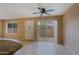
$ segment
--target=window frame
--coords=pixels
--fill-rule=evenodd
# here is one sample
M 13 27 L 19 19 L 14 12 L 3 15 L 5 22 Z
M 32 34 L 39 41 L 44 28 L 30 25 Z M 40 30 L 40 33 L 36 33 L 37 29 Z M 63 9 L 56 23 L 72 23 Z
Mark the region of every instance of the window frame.
M 14 33 L 12 32 L 10 33 L 8 31 L 8 24 L 15 23 L 17 24 L 17 22 L 10 22 L 6 23 L 6 33 L 8 34 L 16 34 L 18 32 Z M 12 28 L 13 28 L 13 27 L 12 26 Z

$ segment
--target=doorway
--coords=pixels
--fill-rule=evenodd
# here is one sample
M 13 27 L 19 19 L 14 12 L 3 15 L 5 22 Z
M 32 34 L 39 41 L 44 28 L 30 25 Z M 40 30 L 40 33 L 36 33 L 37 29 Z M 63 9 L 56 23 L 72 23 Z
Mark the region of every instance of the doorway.
M 57 43 L 57 38 L 58 40 L 57 35 L 57 20 L 49 20 L 41 19 L 43 20 L 39 20 L 35 23 L 37 23 L 37 40 L 39 41 L 52 42 Z

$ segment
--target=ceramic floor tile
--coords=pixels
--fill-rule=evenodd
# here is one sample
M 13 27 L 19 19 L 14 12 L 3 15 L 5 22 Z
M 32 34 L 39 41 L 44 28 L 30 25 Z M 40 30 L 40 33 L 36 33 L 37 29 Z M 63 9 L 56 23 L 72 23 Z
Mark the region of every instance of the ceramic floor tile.
M 71 54 L 69 50 L 63 46 L 62 45 L 54 44 L 56 43 L 46 42 L 37 41 L 29 44 L 25 43 L 27 44 L 24 44 L 23 48 L 16 52 L 15 55 L 70 55 Z

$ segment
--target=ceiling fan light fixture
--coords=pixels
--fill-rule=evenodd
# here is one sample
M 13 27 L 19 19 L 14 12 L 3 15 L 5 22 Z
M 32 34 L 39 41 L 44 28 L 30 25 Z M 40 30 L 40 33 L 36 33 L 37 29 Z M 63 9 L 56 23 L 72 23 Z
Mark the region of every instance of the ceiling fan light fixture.
M 43 14 L 50 15 L 50 14 L 47 13 L 55 10 L 53 9 L 46 10 L 46 8 L 41 8 L 41 7 L 38 7 L 39 10 L 40 10 L 40 12 L 35 12 L 31 14 L 40 14 L 40 18 Z M 41 14 L 40 14 L 41 13 Z

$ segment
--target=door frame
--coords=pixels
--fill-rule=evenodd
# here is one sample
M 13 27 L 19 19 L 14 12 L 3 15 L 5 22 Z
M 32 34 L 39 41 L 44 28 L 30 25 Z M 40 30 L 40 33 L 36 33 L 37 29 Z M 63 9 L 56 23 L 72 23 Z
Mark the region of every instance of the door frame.
M 38 42 L 38 30 L 37 26 L 39 26 L 37 24 L 39 20 L 34 21 L 36 22 L 35 28 L 36 30 L 36 39 Z M 57 25 L 57 29 L 55 31 L 57 32 L 55 36 L 56 40 L 55 38 L 55 43 L 57 43 L 58 39 L 58 34 L 57 36 L 58 32 L 57 30 L 58 28 L 58 24 L 55 24 Z M 47 19 L 47 21 L 50 20 L 56 21 L 58 23 L 57 20 L 51 19 Z M 42 20 L 43 20 L 43 19 L 42 18 Z M 45 19 L 44 18 L 44 20 L 45 20 Z M 54 33 L 55 35 L 55 32 Z M 53 38 L 52 37 L 52 39 L 53 39 Z
M 51 19 L 57 20 L 58 24 L 58 30 L 57 28 L 58 33 L 57 37 L 58 37 L 57 43 L 63 45 L 64 45 L 64 37 L 63 24 L 63 17 L 61 16 L 46 16 L 44 17 L 40 17 L 45 19 L 48 20 L 53 20 Z M 39 17 L 33 17 L 35 18 L 31 18 L 35 20 L 34 23 L 35 21 L 35 30 L 34 32 L 35 36 L 34 34 L 35 38 L 35 42 L 37 39 L 36 26 L 36 22 L 41 18 Z

